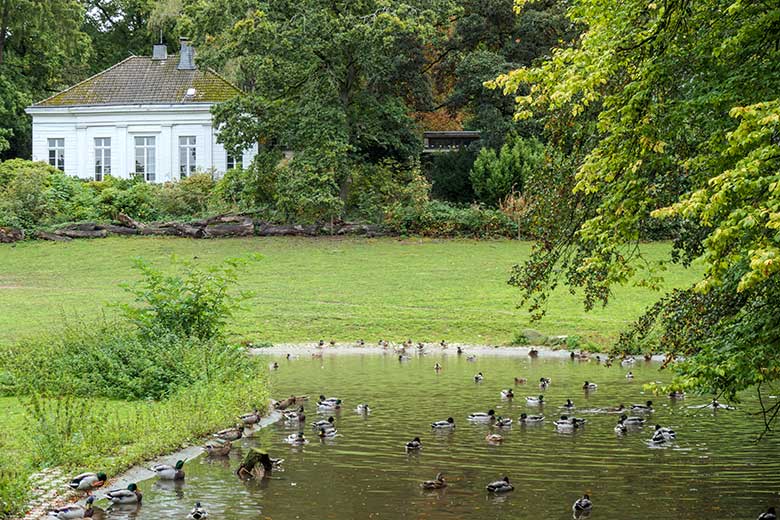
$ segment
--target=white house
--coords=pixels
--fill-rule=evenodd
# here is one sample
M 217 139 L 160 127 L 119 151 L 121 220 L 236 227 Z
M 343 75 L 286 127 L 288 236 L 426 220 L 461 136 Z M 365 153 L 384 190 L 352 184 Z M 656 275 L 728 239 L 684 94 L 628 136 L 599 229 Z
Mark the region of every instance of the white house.
M 194 64 L 194 49 L 182 38 L 180 55 L 168 57 L 165 45 L 155 45 L 152 57 L 131 56 L 120 63 L 26 109 L 32 117 L 33 142 L 32 147 L 33 160 L 45 161 L 70 175 L 86 179 L 101 180 L 106 175 L 124 178 L 139 175 L 149 182 L 162 182 L 182 179 L 196 171 L 212 169 L 223 172 L 239 164 L 249 164 L 257 151 L 256 145 L 244 152 L 241 157 L 231 157 L 216 140 L 217 131 L 212 124 L 211 107 L 240 93 L 237 88 L 211 70 L 199 70 Z

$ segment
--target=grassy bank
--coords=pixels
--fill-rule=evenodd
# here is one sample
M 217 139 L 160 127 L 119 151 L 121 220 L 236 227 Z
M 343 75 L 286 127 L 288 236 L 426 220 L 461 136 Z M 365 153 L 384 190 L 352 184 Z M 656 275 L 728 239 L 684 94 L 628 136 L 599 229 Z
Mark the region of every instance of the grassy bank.
M 256 251 L 265 259 L 252 265 L 242 276 L 242 287 L 256 292 L 230 324 L 233 338 L 277 342 L 309 341 L 321 338 L 342 341 L 414 338 L 427 342 L 440 340 L 508 344 L 521 329 L 530 326 L 548 334 L 575 334 L 600 343 L 615 337 L 619 330 L 659 297 L 658 292 L 636 287 L 618 288 L 609 307 L 585 313 L 578 297 L 561 288 L 552 299 L 548 315 L 541 323 L 530 325 L 526 313 L 515 308 L 519 292 L 506 284 L 510 266 L 527 258 L 531 244 L 515 241 L 259 238 L 208 241 L 171 238 L 113 238 L 60 244 L 41 242 L 20 243 L 16 247 L 0 246 L 0 342 L 10 342 L 28 334 L 57 325 L 62 319 L 78 314 L 89 316 L 115 313 L 109 302 L 128 300 L 117 284 L 136 275 L 130 271 L 132 257 L 141 256 L 156 262 L 175 255 L 183 259 L 197 257 L 200 262 L 213 263 L 225 258 Z M 699 271 L 672 267 L 666 274 L 668 288 L 691 284 Z M 649 258 L 664 258 L 669 252 L 669 244 L 653 243 L 642 248 Z
M 224 325 L 236 307 L 237 262 L 229 262 L 203 270 L 187 264 L 167 264 L 168 276 L 146 262 L 135 266 L 142 279 L 125 288 L 137 298 L 114 317 L 75 320 L 56 324 L 56 332 L 42 333 L 4 345 L 0 350 L 0 392 L 11 397 L 0 401 L 0 516 L 21 513 L 34 488 L 63 490 L 68 477 L 86 471 L 104 471 L 110 477 L 131 466 L 234 424 L 238 415 L 254 408 L 264 409 L 268 403 L 267 368 L 258 358 L 248 355 L 245 349 L 225 341 Z M 42 472 L 44 477 L 28 478 Z

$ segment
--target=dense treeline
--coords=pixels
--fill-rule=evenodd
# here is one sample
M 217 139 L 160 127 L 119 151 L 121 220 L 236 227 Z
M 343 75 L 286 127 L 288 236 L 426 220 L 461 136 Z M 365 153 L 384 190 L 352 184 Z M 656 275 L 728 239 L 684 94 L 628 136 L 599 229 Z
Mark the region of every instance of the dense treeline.
M 502 75 L 494 85 L 518 96 L 518 119 L 543 120 L 550 146 L 566 152 L 574 167 L 562 178 L 550 178 L 548 198 L 538 197 L 537 209 L 558 224 L 547 228 L 531 260 L 516 268 L 511 282 L 521 288 L 532 311 L 543 312 L 548 296 L 562 277 L 571 288 L 582 288 L 587 306 L 608 302 L 612 285 L 627 282 L 644 272 L 642 283 L 654 284 L 664 265 L 649 264 L 636 246 L 648 227 L 667 222 L 677 229 L 672 261 L 688 263 L 698 260 L 706 265 L 705 277 L 692 287 L 667 295 L 623 336 L 615 351 L 660 350 L 687 360 L 674 364 L 680 375 L 677 386 L 734 398 L 743 389 L 776 393 L 780 372 L 780 308 L 777 297 L 780 245 L 780 96 L 780 7 L 777 3 L 734 0 L 617 1 L 583 0 L 573 4 L 568 17 L 587 28 L 574 46 L 557 48 L 549 60 Z M 780 403 L 762 401 L 767 431 L 779 415 Z M 517 0 L 520 13 L 533 8 L 533 2 Z M 566 186 L 564 218 L 558 186 Z

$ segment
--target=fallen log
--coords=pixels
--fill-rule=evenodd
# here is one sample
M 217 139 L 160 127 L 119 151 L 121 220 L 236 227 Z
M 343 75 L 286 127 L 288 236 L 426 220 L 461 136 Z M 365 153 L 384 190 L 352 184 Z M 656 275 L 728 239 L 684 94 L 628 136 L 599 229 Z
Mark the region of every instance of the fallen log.
M 106 230 L 109 233 L 123 235 L 135 235 L 139 234 L 139 229 L 125 226 L 119 226 L 110 224 L 103 226 Z
M 283 225 L 271 224 L 263 222 L 260 222 L 256 228 L 258 236 L 297 236 L 306 234 L 305 229 L 299 225 Z
M 88 230 L 72 229 L 65 228 L 63 229 L 59 229 L 54 232 L 57 235 L 63 236 L 71 238 L 105 238 L 108 233 L 104 228 Z
M 54 241 L 61 242 L 67 242 L 72 240 L 72 238 L 66 236 L 58 235 L 57 234 L 43 231 L 37 231 L 35 234 L 36 238 L 44 240 Z
M 254 225 L 251 219 L 246 218 L 241 222 L 217 224 L 206 226 L 203 231 L 203 238 L 215 238 L 233 236 L 254 236 Z
M 146 226 L 142 223 L 138 222 L 127 215 L 123 213 L 119 213 L 117 216 L 117 221 L 118 221 L 125 226 L 136 229 L 142 229 Z
M 25 239 L 24 238 L 24 232 L 22 229 L 7 227 L 0 227 L 0 243 L 11 243 Z

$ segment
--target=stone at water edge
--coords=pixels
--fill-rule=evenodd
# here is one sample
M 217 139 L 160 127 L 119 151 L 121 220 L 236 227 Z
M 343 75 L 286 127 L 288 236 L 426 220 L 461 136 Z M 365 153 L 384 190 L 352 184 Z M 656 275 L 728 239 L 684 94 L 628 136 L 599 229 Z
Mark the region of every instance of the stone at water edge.
M 522 334 L 526 340 L 528 345 L 545 345 L 549 337 L 533 329 L 523 329 Z

